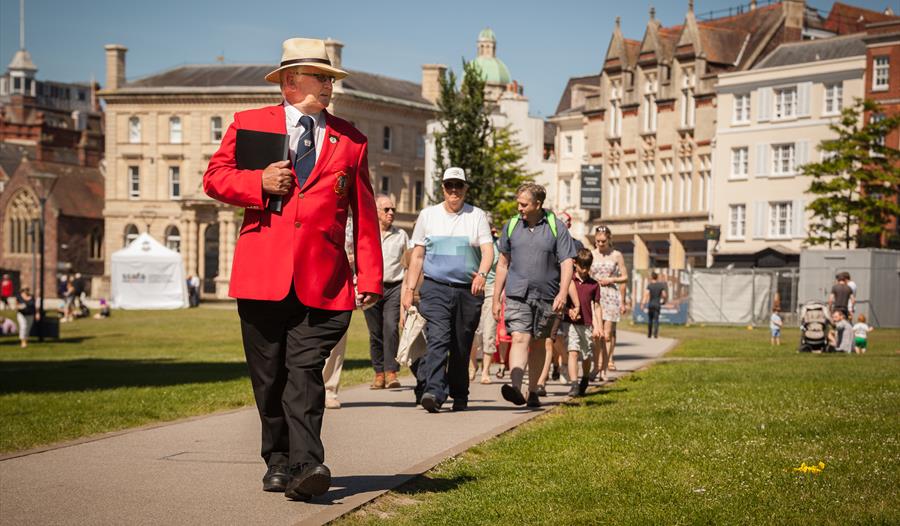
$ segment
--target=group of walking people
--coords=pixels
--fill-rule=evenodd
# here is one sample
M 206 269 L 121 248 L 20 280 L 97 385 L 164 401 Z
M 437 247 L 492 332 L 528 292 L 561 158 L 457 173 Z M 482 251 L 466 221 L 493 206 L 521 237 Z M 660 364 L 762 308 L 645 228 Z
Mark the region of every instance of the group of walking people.
M 304 501 L 326 492 L 332 483 L 320 434 L 325 409 L 340 407 L 337 394 L 351 310 L 363 309 L 369 329 L 374 389 L 398 387 L 397 337 L 402 321 L 414 305 L 425 320 L 425 352 L 414 364 L 416 401 L 428 412 L 437 413 L 452 398 L 451 410 L 466 410 L 469 402 L 469 357 L 477 331 L 486 356 L 491 354 L 495 322 L 511 336 L 507 364 L 511 382 L 502 386 L 503 397 L 514 405 L 538 405 L 550 363 L 546 356 L 547 340 L 566 339 L 570 370 L 576 358 L 583 362 L 583 378 L 601 376 L 614 367 L 611 358 L 622 300 L 618 287 L 627 277 L 623 256 L 612 248 L 609 228 L 598 229 L 594 251 L 578 250 L 562 219 L 544 209 L 545 189 L 535 184 L 523 185 L 516 194 L 518 215 L 493 233 L 487 213 L 465 201 L 469 183 L 463 168 L 448 168 L 442 176 L 443 202 L 421 211 L 410 239 L 392 224 L 395 208 L 389 196 L 375 195 L 369 178 L 366 137 L 350 123 L 327 112 L 336 82 L 349 74 L 331 63 L 323 40 L 294 37 L 283 42 L 281 62 L 264 80 L 279 85 L 284 100 L 276 105 L 236 113 L 203 177 L 203 189 L 213 199 L 245 209 L 232 264 L 229 295 L 237 299 L 244 349 L 261 424 L 261 455 L 266 464 L 261 489 Z M 288 159 L 275 159 L 263 169 L 242 169 L 236 155 L 243 140 L 258 132 L 283 135 L 288 142 Z M 527 392 L 522 391 L 527 367 L 529 371 Z

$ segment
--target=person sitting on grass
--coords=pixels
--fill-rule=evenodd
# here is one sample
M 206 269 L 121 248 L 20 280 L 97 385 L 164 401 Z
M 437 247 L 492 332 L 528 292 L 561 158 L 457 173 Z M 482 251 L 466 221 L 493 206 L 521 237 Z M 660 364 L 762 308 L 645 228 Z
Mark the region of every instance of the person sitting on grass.
M 771 334 L 770 345 L 779 346 L 781 345 L 780 335 L 783 324 L 780 314 L 780 310 L 778 306 L 774 306 L 772 312 L 770 319 L 770 328 Z
M 829 334 L 828 338 L 829 346 L 828 350 L 834 352 L 852 353 L 853 349 L 853 340 L 852 338 L 853 328 L 847 320 L 846 312 L 839 308 L 832 313 L 832 317 L 834 328 Z
M 855 352 L 858 354 L 865 353 L 867 349 L 867 339 L 868 333 L 874 329 L 866 323 L 866 316 L 863 314 L 859 314 L 857 318 L 858 323 L 853 326 L 853 330 L 855 338 Z
M 600 293 L 600 285 L 590 277 L 590 271 L 593 260 L 593 256 L 590 250 L 582 248 L 577 252 L 574 264 L 575 272 L 573 280 L 580 306 L 576 306 L 570 301 L 568 307 L 568 313 L 570 320 L 568 324 L 567 346 L 568 350 L 568 375 L 571 380 L 571 388 L 568 395 L 572 397 L 585 395 L 590 379 L 592 350 L 592 340 L 602 337 L 602 323 L 599 311 Z M 578 382 L 578 365 L 580 359 L 582 366 L 582 379 Z
M 104 299 L 106 298 L 101 298 L 99 302 L 100 306 L 99 311 L 93 315 L 94 319 L 101 319 L 110 318 L 111 312 L 108 302 Z

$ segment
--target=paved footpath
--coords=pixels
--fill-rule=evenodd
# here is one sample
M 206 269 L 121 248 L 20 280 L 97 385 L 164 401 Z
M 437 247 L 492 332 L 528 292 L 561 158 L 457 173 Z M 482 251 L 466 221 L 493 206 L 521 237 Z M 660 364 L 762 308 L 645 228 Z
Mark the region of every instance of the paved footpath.
M 259 424 L 256 410 L 249 408 L 116 433 L 35 452 L 25 452 L 0 459 L 0 524 L 20 525 L 89 524 L 191 524 L 322 524 L 342 515 L 434 466 L 442 460 L 537 416 L 563 402 L 569 387 L 551 382 L 543 409 L 533 410 L 511 406 L 500 397 L 500 382 L 489 385 L 472 384 L 469 411 L 434 415 L 414 406 L 411 388 L 371 392 L 365 385 L 341 391 L 342 409 L 326 412 L 323 430 L 327 459 L 334 478 L 330 492 L 311 503 L 291 502 L 282 495 L 262 492 L 260 479 L 266 468 L 259 457 Z M 616 360 L 620 375 L 642 368 L 674 345 L 674 339 L 649 340 L 637 333 L 621 331 Z M 412 384 L 412 378 L 403 378 L 404 385 Z

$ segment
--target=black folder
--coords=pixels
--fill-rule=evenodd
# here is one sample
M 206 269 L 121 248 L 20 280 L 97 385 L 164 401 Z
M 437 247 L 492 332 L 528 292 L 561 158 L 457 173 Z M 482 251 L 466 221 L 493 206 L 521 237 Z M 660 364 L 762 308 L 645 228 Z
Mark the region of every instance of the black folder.
M 289 135 L 285 134 L 265 132 L 242 129 L 238 129 L 236 135 L 235 158 L 237 168 L 251 170 L 264 169 L 275 161 L 289 160 Z M 278 213 L 282 211 L 282 196 L 270 195 L 267 210 Z

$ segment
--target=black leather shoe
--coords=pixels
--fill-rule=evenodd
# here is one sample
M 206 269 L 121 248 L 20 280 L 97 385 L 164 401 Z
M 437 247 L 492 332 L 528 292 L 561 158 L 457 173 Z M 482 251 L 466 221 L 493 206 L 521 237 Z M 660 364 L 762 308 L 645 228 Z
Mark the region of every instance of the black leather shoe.
M 537 393 L 531 392 L 528 397 L 527 402 L 527 407 L 532 408 L 538 408 L 542 406 L 542 404 Z
M 501 388 L 501 393 L 504 399 L 518 406 L 525 405 L 526 401 L 524 397 L 520 391 L 509 384 L 504 384 Z
M 285 496 L 293 500 L 303 501 L 307 501 L 316 496 L 321 495 L 327 492 L 331 483 L 331 474 L 329 468 L 322 464 L 306 464 L 294 468 L 292 471 L 292 477 L 285 490 Z
M 467 408 L 467 400 L 463 399 L 454 399 L 451 410 L 455 412 L 460 411 L 465 411 Z
M 584 396 L 589 385 L 589 379 L 587 376 L 583 376 L 579 384 L 579 393 L 578 391 L 579 396 Z
M 441 406 L 441 404 L 437 402 L 435 395 L 428 393 L 424 393 L 421 398 L 421 406 L 425 409 L 430 413 L 439 413 Z
M 284 492 L 288 483 L 291 479 L 291 475 L 288 466 L 282 465 L 274 465 L 269 467 L 262 480 L 263 484 L 263 491 L 270 492 Z

